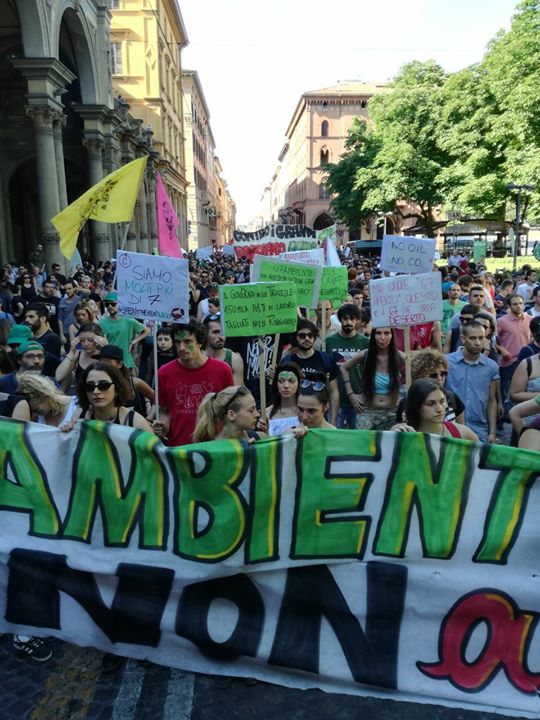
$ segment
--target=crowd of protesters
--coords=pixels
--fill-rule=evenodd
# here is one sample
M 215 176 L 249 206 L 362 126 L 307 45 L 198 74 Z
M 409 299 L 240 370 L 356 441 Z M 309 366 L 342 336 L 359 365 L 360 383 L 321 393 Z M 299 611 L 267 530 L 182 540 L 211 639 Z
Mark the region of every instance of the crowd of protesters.
M 289 335 L 268 335 L 263 338 L 265 366 L 261 367 L 261 338 L 224 338 L 220 318 L 219 285 L 250 282 L 250 266 L 246 259 L 217 253 L 203 260 L 189 255 L 190 319 L 182 324 L 161 324 L 155 335 L 156 353 L 150 328 L 138 320 L 118 315 L 114 260 L 95 264 L 88 258 L 66 276 L 59 265 L 46 266 L 40 245 L 25 262 L 13 262 L 0 269 L 0 415 L 24 421 L 45 423 L 69 432 L 78 420 L 100 420 L 153 432 L 170 446 L 235 437 L 250 444 L 266 437 L 292 432 L 298 439 L 312 428 L 329 428 L 417 432 L 495 443 L 508 443 L 540 452 L 540 289 L 535 268 L 525 263 L 518 272 L 489 272 L 484 265 L 454 252 L 435 269 L 442 275 L 443 319 L 411 327 L 412 385 L 406 389 L 403 331 L 371 327 L 369 281 L 387 275 L 379 270 L 379 258 L 361 256 L 349 249 L 339 257 L 348 270 L 348 296 L 338 308 L 325 301 L 313 312 L 299 307 L 296 331 Z M 50 651 L 41 639 L 15 636 L 15 651 L 40 662 L 49 659 Z M 261 408 L 261 385 L 267 401 Z M 159 391 L 159 408 L 155 404 L 156 384 Z

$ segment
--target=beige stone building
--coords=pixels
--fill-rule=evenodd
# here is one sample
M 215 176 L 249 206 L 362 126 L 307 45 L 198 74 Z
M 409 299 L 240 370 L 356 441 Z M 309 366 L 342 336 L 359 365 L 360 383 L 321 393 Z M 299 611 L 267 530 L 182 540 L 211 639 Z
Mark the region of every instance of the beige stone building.
M 153 150 L 161 155 L 157 166 L 180 222 L 178 233 L 181 246 L 187 249 L 188 222 L 186 165 L 185 161 L 181 55 L 182 49 L 189 43 L 178 0 L 108 0 L 112 16 L 110 39 L 113 87 L 115 92 L 128 101 L 133 115 L 140 120 L 144 128 L 152 131 Z M 152 236 L 149 240 L 151 248 L 156 245 L 156 238 Z M 149 190 L 155 194 L 155 185 Z
M 111 12 L 121 12 L 121 7 L 136 6 L 131 0 L 2 0 L 0 4 L 0 261 L 5 262 L 14 259 L 24 260 L 38 243 L 43 244 L 48 266 L 55 262 L 63 263 L 67 274 L 70 266 L 59 251 L 59 237 L 50 219 L 108 174 L 134 158 L 144 155 L 150 156 L 129 230 L 127 248 L 148 253 L 156 243 L 157 231 L 155 196 L 155 169 L 173 166 L 170 151 L 163 157 L 158 122 L 149 127 L 150 117 L 134 119 L 128 100 L 113 96 L 111 65 L 117 72 L 125 57 L 129 71 L 140 72 L 140 68 L 131 66 L 133 58 L 129 45 L 132 27 L 138 28 L 131 15 L 125 17 L 117 46 L 110 43 Z M 80 253 L 98 261 L 112 257 L 122 238 L 122 229 L 115 224 L 88 222 L 81 230 L 77 246 Z M 139 47 L 154 48 L 144 56 L 151 65 L 157 57 L 157 46 L 143 43 Z M 146 6 L 148 26 L 152 26 L 156 18 Z M 179 153 L 183 152 L 183 143 L 178 140 Z M 161 94 L 157 85 L 151 93 Z
M 184 113 L 186 128 L 185 145 L 186 171 L 189 182 L 188 191 L 188 207 L 189 249 L 195 249 L 209 245 L 221 246 L 231 238 L 234 221 L 234 205 L 226 188 L 226 183 L 222 176 L 222 167 L 219 159 L 215 154 L 216 145 L 210 123 L 210 114 L 198 73 L 193 70 L 184 70 L 182 74 Z
M 368 118 L 370 100 L 375 94 L 386 91 L 383 85 L 354 82 L 345 82 L 334 86 L 304 93 L 297 104 L 286 132 L 286 141 L 278 158 L 278 164 L 270 182 L 264 189 L 261 201 L 260 218 L 261 224 L 280 221 L 285 223 L 302 224 L 318 229 L 322 229 L 334 223 L 329 211 L 331 198 L 324 184 L 325 166 L 338 161 L 344 149 L 348 131 L 355 117 Z M 363 237 L 368 237 L 377 230 L 374 222 L 363 228 Z M 343 242 L 349 239 L 348 228 L 337 228 Z

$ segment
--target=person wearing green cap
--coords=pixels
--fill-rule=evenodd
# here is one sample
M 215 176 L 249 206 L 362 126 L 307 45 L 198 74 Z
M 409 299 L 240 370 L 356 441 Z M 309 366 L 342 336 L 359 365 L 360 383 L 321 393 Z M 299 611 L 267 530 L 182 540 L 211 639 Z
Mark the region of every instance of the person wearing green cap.
M 27 340 L 32 338 L 32 330 L 26 325 L 15 325 L 10 328 L 7 339 L 7 344 L 15 351 L 21 343 Z
M 30 339 L 26 339 L 20 343 L 16 351 L 16 360 L 18 369 L 0 378 L 0 391 L 9 394 L 15 394 L 19 383 L 19 376 L 24 372 L 33 372 L 42 375 L 45 362 L 45 352 L 43 348 L 37 341 Z
M 122 317 L 118 315 L 118 297 L 116 292 L 110 292 L 105 296 L 104 303 L 108 312 L 108 316 L 104 317 L 99 323 L 102 330 L 107 339 L 109 344 L 118 346 L 122 349 L 124 357 L 124 365 L 130 370 L 135 368 L 135 362 L 131 353 L 136 344 L 143 340 L 151 331 L 134 318 L 126 317 Z

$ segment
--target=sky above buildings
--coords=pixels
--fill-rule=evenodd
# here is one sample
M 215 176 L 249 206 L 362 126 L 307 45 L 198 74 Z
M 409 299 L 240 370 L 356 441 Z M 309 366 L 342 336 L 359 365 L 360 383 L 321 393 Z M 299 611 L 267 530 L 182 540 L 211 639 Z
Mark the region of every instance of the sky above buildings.
M 303 92 L 333 85 L 340 81 L 386 82 L 394 76 L 402 64 L 414 60 L 434 59 L 450 72 L 479 61 L 489 40 L 502 28 L 508 29 L 517 4 L 516 0 L 356 0 L 214 0 L 179 0 L 190 44 L 182 54 L 182 67 L 198 71 L 211 115 L 210 121 L 225 178 L 237 207 L 237 225 L 255 221 L 260 211 L 260 199 L 276 168 L 288 123 Z

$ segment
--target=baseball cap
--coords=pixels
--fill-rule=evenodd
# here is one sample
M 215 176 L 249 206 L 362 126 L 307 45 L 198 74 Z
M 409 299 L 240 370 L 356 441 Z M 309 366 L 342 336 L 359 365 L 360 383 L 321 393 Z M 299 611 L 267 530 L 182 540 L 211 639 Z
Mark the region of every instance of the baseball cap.
M 104 301 L 105 303 L 110 302 L 118 302 L 118 295 L 116 291 L 111 291 L 105 296 Z
M 93 359 L 113 359 L 123 361 L 124 359 L 124 355 L 123 350 L 119 346 L 110 344 L 105 346 L 101 349 L 99 353 L 92 356 Z
M 44 352 L 44 348 L 41 344 L 34 340 L 26 340 L 20 344 L 16 351 L 16 357 L 20 356 L 30 351 L 39 351 Z
M 26 325 L 15 325 L 10 328 L 7 339 L 7 344 L 10 345 L 19 344 L 31 338 L 32 338 L 32 332 L 30 328 Z

